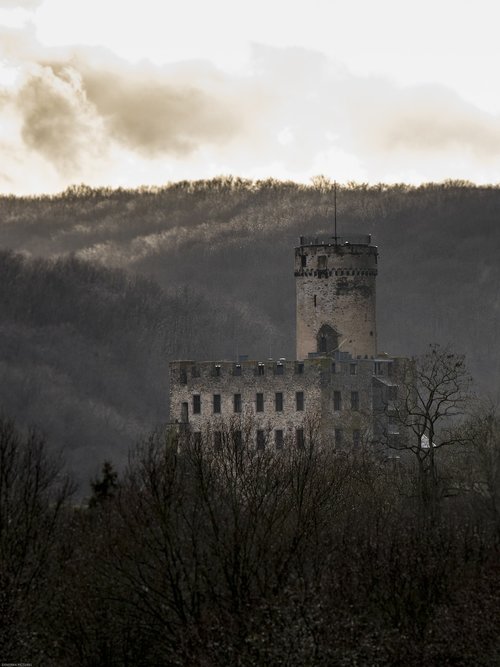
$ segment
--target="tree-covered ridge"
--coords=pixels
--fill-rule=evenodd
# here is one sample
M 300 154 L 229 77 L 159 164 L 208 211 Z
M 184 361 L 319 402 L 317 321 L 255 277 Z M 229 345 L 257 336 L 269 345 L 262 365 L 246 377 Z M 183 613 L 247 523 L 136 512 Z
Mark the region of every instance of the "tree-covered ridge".
M 0 245 L 35 256 L 56 257 L 75 252 L 74 256 L 153 277 L 163 287 L 188 286 L 211 300 L 223 298 L 254 321 L 265 321 L 265 334 L 258 349 L 244 349 L 243 341 L 229 341 L 231 331 L 225 338 L 227 344 L 249 354 L 294 356 L 294 287 L 292 269 L 292 249 L 300 235 L 333 233 L 334 184 L 318 176 L 310 186 L 272 180 L 252 181 L 229 177 L 203 181 L 186 181 L 155 188 L 132 190 L 93 189 L 78 185 L 57 196 L 24 198 L 0 197 Z M 338 233 L 371 233 L 380 250 L 378 293 L 379 349 L 398 354 L 420 352 L 428 341 L 453 342 L 458 350 L 466 353 L 473 373 L 484 390 L 495 391 L 500 362 L 495 339 L 499 324 L 498 297 L 499 267 L 495 251 L 500 242 L 498 220 L 500 189 L 496 186 L 475 186 L 463 181 L 418 186 L 349 184 L 337 187 Z
M 86 481 L 107 456 L 118 462 L 125 461 L 129 447 L 155 424 L 168 420 L 168 360 L 173 357 L 219 356 L 223 354 L 223 338 L 227 331 L 232 331 L 249 340 L 258 336 L 258 329 L 242 312 L 234 313 L 224 301 L 208 301 L 188 287 L 163 290 L 152 280 L 70 257 L 54 259 L 32 259 L 6 251 L 0 253 L 0 376 L 0 411 L 15 417 L 23 425 L 36 424 L 46 432 L 53 447 L 64 448 L 70 468 L 79 471 L 80 480 Z M 215 305 L 220 315 L 217 319 L 209 317 Z

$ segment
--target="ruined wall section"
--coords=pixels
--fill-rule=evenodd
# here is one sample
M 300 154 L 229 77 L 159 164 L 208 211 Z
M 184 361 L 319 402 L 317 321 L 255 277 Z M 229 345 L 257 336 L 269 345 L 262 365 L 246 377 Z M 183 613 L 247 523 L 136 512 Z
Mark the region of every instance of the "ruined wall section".
M 377 351 L 376 314 L 377 247 L 370 244 L 370 237 L 364 237 L 366 243 L 350 243 L 338 239 L 334 242 L 301 239 L 301 245 L 295 249 L 296 305 L 296 359 L 306 359 L 309 353 L 319 353 L 333 355 L 336 348 L 349 353 L 354 357 L 374 357 Z M 326 332 L 325 339 L 321 342 L 322 332 Z

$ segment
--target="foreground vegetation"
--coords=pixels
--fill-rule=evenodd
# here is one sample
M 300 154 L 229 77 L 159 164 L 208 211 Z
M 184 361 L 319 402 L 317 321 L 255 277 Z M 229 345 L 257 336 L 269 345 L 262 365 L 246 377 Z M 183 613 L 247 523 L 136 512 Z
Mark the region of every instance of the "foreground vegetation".
M 0 655 L 2 660 L 64 665 L 252 665 L 491 665 L 499 663 L 500 575 L 498 564 L 500 541 L 500 432 L 498 420 L 490 413 L 466 422 L 461 447 L 448 457 L 446 447 L 437 451 L 437 491 L 432 512 L 422 512 L 417 467 L 376 459 L 363 450 L 351 455 L 318 450 L 309 437 L 303 450 L 290 448 L 277 452 L 235 447 L 228 429 L 222 449 L 214 452 L 208 442 L 196 443 L 158 433 L 150 436 L 133 454 L 128 469 L 118 480 L 109 464 L 93 485 L 94 494 L 87 508 L 70 505 L 70 486 L 56 472 L 38 435 L 21 436 L 6 419 L 0 423 L 0 593 Z

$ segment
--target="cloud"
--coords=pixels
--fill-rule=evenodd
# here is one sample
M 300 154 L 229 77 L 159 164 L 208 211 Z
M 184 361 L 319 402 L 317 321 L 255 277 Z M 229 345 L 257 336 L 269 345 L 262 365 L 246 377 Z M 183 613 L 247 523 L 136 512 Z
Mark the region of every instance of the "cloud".
M 18 8 L 25 9 L 34 9 L 42 3 L 42 0 L 0 0 L 0 8 L 6 8 L 11 9 L 9 8 L 18 9 Z
M 73 182 L 129 185 L 187 178 L 201 178 L 229 172 L 246 177 L 274 177 L 306 180 L 319 171 L 339 180 L 435 180 L 457 178 L 500 180 L 500 118 L 474 107 L 449 88 L 439 85 L 401 86 L 384 77 L 356 75 L 324 55 L 310 50 L 254 45 L 246 71 L 237 73 L 223 72 L 207 61 L 194 61 L 157 66 L 145 61 L 132 64 L 99 47 L 47 48 L 38 42 L 32 26 L 21 30 L 4 30 L 1 34 L 0 57 L 19 73 L 15 83 L 0 92 L 0 138 L 3 159 L 0 187 L 9 191 L 18 182 L 22 162 L 34 172 L 29 184 L 38 179 L 41 187 L 62 189 Z M 49 167 L 40 174 L 40 159 Z
M 81 162 L 85 154 L 95 152 L 96 140 L 99 136 L 99 121 L 93 113 L 93 109 L 88 102 L 77 73 L 70 69 L 62 70 L 58 75 L 48 66 L 35 66 L 23 85 L 19 89 L 16 99 L 16 103 L 19 115 L 22 120 L 21 136 L 26 146 L 40 153 L 59 169 L 65 171 L 74 171 Z

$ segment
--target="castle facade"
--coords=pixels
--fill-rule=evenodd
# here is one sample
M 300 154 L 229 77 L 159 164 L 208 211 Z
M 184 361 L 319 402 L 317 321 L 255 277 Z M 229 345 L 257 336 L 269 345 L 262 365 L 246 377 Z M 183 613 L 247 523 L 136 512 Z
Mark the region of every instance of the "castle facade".
M 232 439 L 261 450 L 268 447 L 305 446 L 310 440 L 323 447 L 356 448 L 397 431 L 390 421 L 390 405 L 397 392 L 398 367 L 402 360 L 377 353 L 376 316 L 376 283 L 378 251 L 370 236 L 313 238 L 301 237 L 295 253 L 296 307 L 296 360 L 270 359 L 227 361 L 174 361 L 170 363 L 170 419 L 199 439 L 211 439 L 217 448 L 230 430 Z

